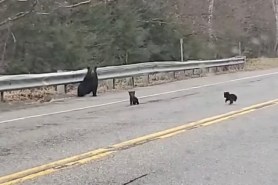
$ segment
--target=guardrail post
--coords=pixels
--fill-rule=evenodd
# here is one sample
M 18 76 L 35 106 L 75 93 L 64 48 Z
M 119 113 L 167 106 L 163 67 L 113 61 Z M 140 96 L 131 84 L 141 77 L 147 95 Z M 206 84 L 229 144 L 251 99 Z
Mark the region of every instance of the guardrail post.
M 1 91 L 1 96 L 0 100 L 1 98 L 1 102 L 4 102 L 4 93 L 5 92 Z
M 113 81 L 112 84 L 113 82 L 112 88 L 115 89 L 115 83 L 116 79 L 114 78 L 113 77 Z
M 168 73 L 170 77 L 170 78 L 175 79 L 175 72 L 170 72 Z
M 134 77 L 131 77 L 132 88 L 133 87 L 135 86 L 135 81 Z
M 187 70 L 185 70 L 184 73 L 185 73 L 185 77 L 190 78 L 191 78 L 192 75 L 193 77 L 193 70 L 191 69 Z
M 223 65 L 223 71 L 229 71 L 229 67 L 225 65 L 224 67 Z
M 238 64 L 238 70 L 241 70 L 241 64 Z
M 193 76 L 197 77 L 195 76 L 198 75 L 196 76 L 200 75 L 198 71 L 198 69 L 193 69 Z
M 221 67 L 217 67 L 217 72 L 222 72 L 223 70 L 223 68 Z
M 113 81 L 113 79 L 106 79 L 108 80 L 104 80 L 103 82 L 109 91 L 110 90 L 114 88 L 113 84 L 114 86 Z
M 208 72 L 208 68 L 200 68 L 200 77 L 201 77 L 205 76 Z
M 146 86 L 149 84 L 149 74 L 145 75 L 143 77 L 143 85 Z
M 66 89 L 67 85 L 57 85 L 55 89 L 57 89 L 58 94 L 61 94 L 66 93 L 67 90 Z M 64 71 L 62 70 L 57 70 L 57 73 L 62 72 Z
M 217 67 L 212 68 L 214 69 L 214 73 L 215 73 L 219 72 L 217 71 Z
M 213 73 L 213 67 L 209 67 L 208 69 L 208 73 Z
M 127 78 L 127 84 L 130 86 L 134 87 L 135 85 L 134 81 L 134 77 L 131 77 Z
M 236 67 L 236 68 L 239 72 L 240 68 L 240 64 L 237 64 Z
M 64 93 L 67 94 L 67 84 L 65 84 L 64 87 Z
M 57 92 L 60 94 L 66 93 L 66 85 L 58 85 L 57 88 Z

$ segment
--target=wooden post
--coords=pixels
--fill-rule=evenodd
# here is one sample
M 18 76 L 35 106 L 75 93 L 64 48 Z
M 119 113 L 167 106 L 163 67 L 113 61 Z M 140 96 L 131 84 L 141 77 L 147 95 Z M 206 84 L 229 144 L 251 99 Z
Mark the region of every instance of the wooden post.
M 56 88 L 58 93 L 61 94 L 66 93 L 67 89 L 66 91 L 66 85 L 57 85 Z M 63 70 L 57 70 L 57 73 L 63 72 Z
M 131 78 L 132 87 L 136 86 L 135 85 L 135 81 L 133 75 Z
M 141 78 L 143 78 L 143 84 L 144 86 L 148 86 L 149 82 L 149 74 L 148 74 L 146 75 L 145 75 Z
M 1 102 L 4 102 L 4 93 L 5 92 L 1 91 Z
M 67 94 L 67 84 L 65 84 L 64 87 L 64 93 Z
M 113 78 L 113 89 L 115 89 L 115 78 Z

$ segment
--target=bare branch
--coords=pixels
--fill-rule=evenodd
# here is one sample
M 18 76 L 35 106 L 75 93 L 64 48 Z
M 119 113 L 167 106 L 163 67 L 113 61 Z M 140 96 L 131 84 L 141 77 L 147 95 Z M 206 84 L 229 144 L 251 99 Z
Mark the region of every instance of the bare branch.
M 33 4 L 30 10 L 24 12 L 20 12 L 16 14 L 16 15 L 12 17 L 8 17 L 7 19 L 1 22 L 0 21 L 0 26 L 1 26 L 9 22 L 15 21 L 21 18 L 26 16 L 31 13 L 32 13 L 36 6 L 38 2 L 38 0 L 34 0 Z
M 3 67 L 5 64 L 5 59 L 7 47 L 7 43 L 10 37 L 10 31 L 11 33 L 10 26 L 7 31 L 7 35 L 5 40 L 2 53 L 0 67 Z
M 90 4 L 94 1 L 90 0 L 87 0 L 87 1 L 80 2 L 75 4 L 67 5 L 63 5 L 60 3 L 59 2 L 59 6 L 53 9 L 49 12 L 36 12 L 36 14 L 41 15 L 48 15 L 57 10 L 61 8 L 75 8 L 83 5 Z M 95 3 L 94 6 L 99 5 L 97 4 L 102 4 L 100 3 Z M 106 0 L 105 3 L 107 3 Z
M 16 38 L 13 32 L 11 32 L 12 37 L 15 44 L 17 42 Z
M 164 21 L 159 18 L 152 18 L 154 19 L 146 20 L 138 20 L 138 22 L 147 23 L 151 23 L 163 25 L 161 24 L 167 24 L 182 25 L 187 25 L 184 23 L 173 21 Z
M 194 32 L 187 34 L 182 37 L 186 38 L 197 35 L 199 34 L 197 32 Z
M 89 0 L 81 2 L 75 4 L 63 6 L 59 6 L 62 8 L 75 8 L 75 7 L 87 4 L 89 4 L 93 1 L 92 0 Z
M 57 7 L 53 9 L 49 12 L 36 12 L 37 15 L 48 15 L 52 13 L 61 7 Z
M 170 22 L 162 21 L 159 19 L 153 19 L 151 20 L 138 20 L 138 22 L 148 23 L 152 23 L 165 24 L 179 24 L 175 22 Z
M 3 49 L 2 55 L 1 58 L 1 63 L 3 66 L 5 59 L 7 47 L 7 44 L 8 36 L 4 44 Z

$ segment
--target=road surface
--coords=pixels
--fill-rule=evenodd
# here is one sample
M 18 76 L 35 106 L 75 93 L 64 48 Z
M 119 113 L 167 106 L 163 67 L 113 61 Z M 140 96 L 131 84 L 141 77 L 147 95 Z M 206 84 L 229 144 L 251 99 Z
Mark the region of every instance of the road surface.
M 127 92 L 115 93 L 110 93 L 97 97 L 78 98 L 36 107 L 17 110 L 12 110 L 0 113 L 0 184 L 5 185 L 20 181 L 24 184 L 163 184 L 212 184 L 216 185 L 229 184 L 259 184 L 278 184 L 278 133 L 277 118 L 278 78 L 278 70 L 267 71 L 246 72 L 180 81 L 162 85 L 136 89 L 136 93 L 140 98 L 140 105 L 130 107 Z M 57 160 L 65 159 L 88 152 L 95 152 L 102 148 L 105 152 L 64 165 L 58 164 Z M 224 103 L 223 91 L 235 92 L 238 96 L 238 102 L 230 106 Z M 36 166 L 48 164 L 54 162 L 54 168 L 39 171 Z M 238 111 L 221 117 L 216 120 L 215 116 L 231 112 Z M 21 174 L 13 174 L 24 170 L 28 170 Z M 172 128 L 176 131 L 169 133 Z M 191 129 L 188 125 L 195 125 Z M 135 143 L 142 139 L 142 143 Z M 122 143 L 129 140 L 133 142 Z M 268 101 L 271 103 L 261 104 Z M 254 106 L 248 109 L 243 108 Z

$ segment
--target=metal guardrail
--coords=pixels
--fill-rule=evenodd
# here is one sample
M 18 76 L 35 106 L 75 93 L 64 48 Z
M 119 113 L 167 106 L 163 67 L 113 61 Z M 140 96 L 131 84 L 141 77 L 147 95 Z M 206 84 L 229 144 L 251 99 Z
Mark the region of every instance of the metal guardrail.
M 117 66 L 113 66 L 98 68 L 98 72 L 99 80 L 115 79 L 118 78 L 131 77 L 150 74 L 155 73 L 180 71 L 196 69 L 209 68 L 225 66 L 237 65 L 244 64 L 246 60 L 246 57 L 235 57 L 231 58 L 216 60 L 212 60 L 177 62 L 154 62 L 142 63 L 127 65 Z M 1 94 L 5 91 L 19 90 L 39 87 L 71 84 L 78 83 L 82 81 L 87 71 L 86 68 L 82 70 L 65 72 L 50 73 L 40 74 L 33 74 L 11 75 L 0 76 L 0 90 Z

